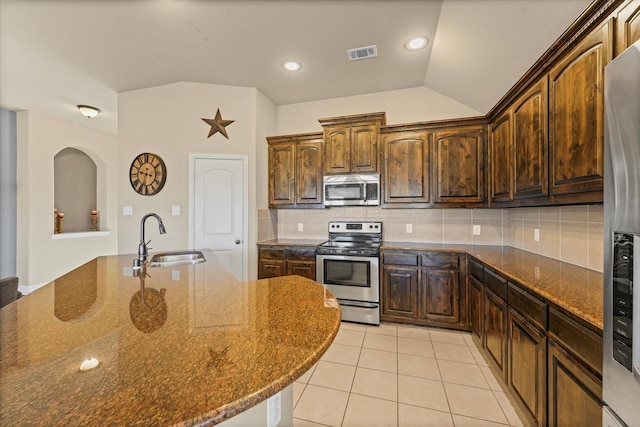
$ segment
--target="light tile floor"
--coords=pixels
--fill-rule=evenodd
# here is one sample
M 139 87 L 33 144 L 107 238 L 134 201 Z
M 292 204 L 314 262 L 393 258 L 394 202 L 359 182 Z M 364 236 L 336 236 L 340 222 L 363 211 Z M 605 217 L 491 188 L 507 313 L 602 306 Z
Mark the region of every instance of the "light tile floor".
M 334 426 L 339 427 L 421 427 L 522 426 L 523 424 L 496 378 L 468 333 L 393 324 L 383 324 L 377 328 L 343 322 L 332 345 L 318 363 L 294 383 L 294 427 Z

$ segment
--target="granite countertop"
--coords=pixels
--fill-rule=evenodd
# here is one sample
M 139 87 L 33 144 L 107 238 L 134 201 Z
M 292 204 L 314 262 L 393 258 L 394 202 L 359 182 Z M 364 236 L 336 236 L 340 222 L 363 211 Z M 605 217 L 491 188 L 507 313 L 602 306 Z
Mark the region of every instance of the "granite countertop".
M 205 252 L 207 262 L 195 265 L 147 269 L 147 278 L 133 277 L 131 268 L 133 255 L 99 257 L 0 310 L 0 425 L 176 425 L 215 424 L 243 412 L 288 386 L 310 368 L 329 347 L 340 326 L 340 311 L 336 299 L 319 284 L 298 276 L 243 282 L 236 281 L 217 261 L 213 253 Z M 95 358 L 100 362 L 96 369 L 81 372 L 80 363 L 89 358 Z
M 509 280 L 513 281 L 530 290 L 549 302 L 554 304 L 588 323 L 593 329 L 602 334 L 603 324 L 603 274 L 598 272 L 515 248 L 506 246 L 455 245 L 420 243 L 390 242 L 383 242 L 382 249 L 427 250 L 450 251 L 466 253 L 478 259 Z
M 328 239 L 272 239 L 258 242 L 258 246 L 316 246 L 324 243 Z

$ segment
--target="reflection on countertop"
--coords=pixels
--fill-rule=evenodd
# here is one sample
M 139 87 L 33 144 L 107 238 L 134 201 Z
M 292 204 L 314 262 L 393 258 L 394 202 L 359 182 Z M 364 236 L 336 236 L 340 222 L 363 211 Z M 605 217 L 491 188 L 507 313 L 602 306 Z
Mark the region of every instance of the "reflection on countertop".
M 217 423 L 248 409 L 288 386 L 311 367 L 331 344 L 340 325 L 340 309 L 333 296 L 317 283 L 297 276 L 238 283 L 218 262 L 213 253 L 206 252 L 207 263 L 148 270 L 143 282 L 131 274 L 132 255 L 99 257 L 0 310 L 0 425 L 50 424 L 61 425 L 157 425 Z M 97 359 L 97 368 L 80 372 L 80 364 L 91 358 Z

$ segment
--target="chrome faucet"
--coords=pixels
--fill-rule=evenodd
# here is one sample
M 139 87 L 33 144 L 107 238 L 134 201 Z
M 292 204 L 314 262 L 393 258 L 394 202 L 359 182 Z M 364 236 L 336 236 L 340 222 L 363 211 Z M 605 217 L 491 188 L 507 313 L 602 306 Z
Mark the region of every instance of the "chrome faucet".
M 148 249 L 147 244 L 150 242 L 145 242 L 145 225 L 146 219 L 152 216 L 156 218 L 158 222 L 159 226 L 159 234 L 165 234 L 166 230 L 163 223 L 161 218 L 157 214 L 153 213 L 150 213 L 143 216 L 141 220 L 140 227 L 140 241 L 138 249 L 138 258 L 134 262 L 134 267 L 139 267 L 146 261 L 148 254 Z

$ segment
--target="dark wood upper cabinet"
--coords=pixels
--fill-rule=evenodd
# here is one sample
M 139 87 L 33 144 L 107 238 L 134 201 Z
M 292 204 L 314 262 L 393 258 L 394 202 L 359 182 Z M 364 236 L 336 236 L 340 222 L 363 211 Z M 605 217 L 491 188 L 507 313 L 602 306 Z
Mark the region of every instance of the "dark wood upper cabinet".
M 640 0 L 633 0 L 626 3 L 618 12 L 616 16 L 616 32 L 615 36 L 616 40 L 616 45 L 615 54 L 616 56 L 623 52 L 627 48 L 632 45 L 635 41 L 640 40 Z
M 546 196 L 548 192 L 548 154 L 547 119 L 548 115 L 547 98 L 547 80 L 546 76 L 535 84 L 516 101 L 513 108 L 513 172 L 514 182 L 513 195 L 514 199 L 541 196 Z
M 430 148 L 430 134 L 425 131 L 408 131 L 395 133 L 386 133 L 381 135 L 383 159 L 383 189 L 385 205 L 418 206 L 422 204 L 427 205 L 430 201 L 429 158 Z
M 603 88 L 604 66 L 611 60 L 612 50 L 612 21 L 607 21 L 588 35 L 554 66 L 549 73 L 550 96 L 550 191 L 553 196 L 575 193 L 596 192 L 595 201 L 602 201 L 603 177 L 604 121 Z
M 489 150 L 490 162 L 490 202 L 507 202 L 513 199 L 512 188 L 512 169 L 511 165 L 512 139 L 512 115 L 510 110 L 495 119 L 490 125 L 490 145 Z
M 269 190 L 269 206 L 278 208 L 287 207 L 323 207 L 322 182 L 322 134 L 318 133 L 311 134 L 301 134 L 266 138 L 268 142 Z
M 440 203 L 481 204 L 484 200 L 484 181 L 483 176 L 484 166 L 485 126 L 461 126 L 460 127 L 437 131 L 434 138 L 434 168 L 435 202 Z
M 356 173 L 379 173 L 378 137 L 380 126 L 386 123 L 385 113 L 372 113 L 368 114 L 323 119 L 319 119 L 324 131 L 324 146 L 323 155 L 325 175 Z

